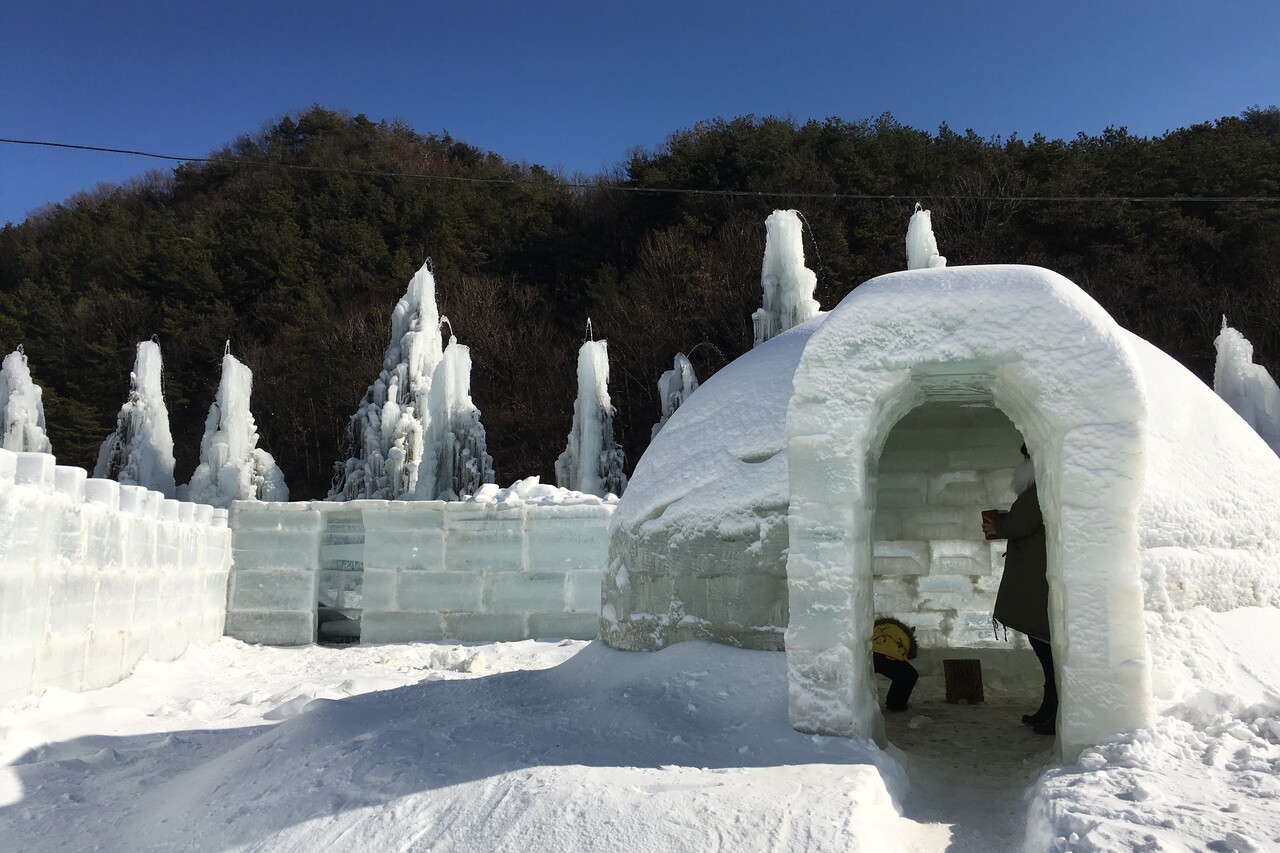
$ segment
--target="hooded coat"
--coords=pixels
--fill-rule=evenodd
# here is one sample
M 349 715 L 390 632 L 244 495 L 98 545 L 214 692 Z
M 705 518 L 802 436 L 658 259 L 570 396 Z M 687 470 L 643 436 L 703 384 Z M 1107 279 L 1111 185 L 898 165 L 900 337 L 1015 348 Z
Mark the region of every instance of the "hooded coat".
M 1004 571 L 997 594 L 994 611 L 995 619 L 1009 628 L 1046 642 L 1050 640 L 1048 604 L 1047 564 L 1045 530 L 1036 488 L 1033 484 L 1017 497 L 1009 511 L 998 516 L 995 527 L 997 537 L 1008 539 Z

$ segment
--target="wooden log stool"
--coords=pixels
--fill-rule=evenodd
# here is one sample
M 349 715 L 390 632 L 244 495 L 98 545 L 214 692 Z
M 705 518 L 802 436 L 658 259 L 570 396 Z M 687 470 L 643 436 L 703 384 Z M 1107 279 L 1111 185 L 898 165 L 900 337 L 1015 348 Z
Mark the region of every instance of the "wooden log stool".
M 980 659 L 944 659 L 943 663 L 946 689 L 946 702 L 952 704 L 980 704 L 984 702 L 984 694 Z

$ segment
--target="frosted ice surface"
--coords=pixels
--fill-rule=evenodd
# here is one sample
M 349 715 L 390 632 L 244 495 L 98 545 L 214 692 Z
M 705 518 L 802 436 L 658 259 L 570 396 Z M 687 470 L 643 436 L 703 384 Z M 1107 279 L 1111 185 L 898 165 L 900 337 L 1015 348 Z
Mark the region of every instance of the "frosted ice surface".
M 223 357 L 221 378 L 216 398 L 209 411 L 201 444 L 200 462 L 186 491 L 186 500 L 226 508 L 235 500 L 288 501 L 288 491 L 281 472 L 270 453 L 257 447 L 258 435 L 250 407 L 253 372 L 228 352 Z
M 803 226 L 799 213 L 794 210 L 775 210 L 766 220 L 766 244 L 762 266 L 761 281 L 763 304 L 752 316 L 756 346 L 810 319 L 819 313 L 819 304 L 813 297 L 817 282 L 816 274 L 804 265 Z
M 175 496 L 173 440 L 171 436 L 167 409 L 162 394 L 162 361 L 160 346 L 151 340 L 138 343 L 129 396 L 118 414 L 116 430 L 104 440 L 99 452 L 93 477 L 115 480 L 123 484 L 137 485 L 160 492 L 168 499 Z
M 909 224 L 906 239 L 907 270 L 946 267 L 946 258 L 940 255 L 931 224 L 931 211 L 924 209 L 917 203 Z
M 1280 388 L 1264 367 L 1253 362 L 1253 346 L 1238 330 L 1228 326 L 1224 316 L 1221 331 L 1214 343 L 1217 351 L 1214 375 L 1214 391 L 1228 403 L 1263 439 L 1275 452 L 1280 453 Z
M 652 429 L 651 438 L 655 437 L 665 424 L 679 407 L 698 387 L 698 381 L 693 366 L 684 353 L 678 353 L 675 357 L 672 369 L 664 372 L 657 382 L 662 411 L 660 419 Z
M 603 497 L 608 494 L 620 495 L 627 486 L 627 477 L 623 471 L 624 457 L 622 449 L 614 440 L 613 427 L 614 408 L 611 403 L 608 391 L 609 366 L 606 341 L 588 340 L 580 348 L 577 368 L 578 394 L 575 401 L 573 421 L 566 448 L 555 463 L 557 484 L 562 487 Z
M 16 452 L 28 452 L 51 453 L 51 446 L 45 431 L 45 421 L 42 403 L 42 391 L 32 380 L 25 353 L 20 347 L 4 358 L 3 365 L 0 369 L 0 427 L 3 431 L 1 446 L 5 449 Z

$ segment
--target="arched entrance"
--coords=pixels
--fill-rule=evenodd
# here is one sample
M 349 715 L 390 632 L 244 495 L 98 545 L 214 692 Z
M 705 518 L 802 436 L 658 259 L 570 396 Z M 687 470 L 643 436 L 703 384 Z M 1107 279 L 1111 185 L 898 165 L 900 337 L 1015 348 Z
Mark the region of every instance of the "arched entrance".
M 868 660 L 872 618 L 872 532 L 879 459 L 890 429 L 909 411 L 931 400 L 983 400 L 1003 411 L 1036 451 L 1037 480 L 1046 518 L 1051 625 L 1061 693 L 1059 736 L 1063 756 L 1074 758 L 1084 747 L 1149 722 L 1151 702 L 1138 552 L 1137 507 L 1143 473 L 1145 400 L 1139 371 L 1122 331 L 1096 303 L 1061 275 L 1033 267 L 995 266 L 899 272 L 864 284 L 841 303 L 808 342 L 796 373 L 787 421 L 789 488 L 787 580 L 791 619 L 786 633 L 792 725 L 803 731 L 883 739 L 883 728 Z

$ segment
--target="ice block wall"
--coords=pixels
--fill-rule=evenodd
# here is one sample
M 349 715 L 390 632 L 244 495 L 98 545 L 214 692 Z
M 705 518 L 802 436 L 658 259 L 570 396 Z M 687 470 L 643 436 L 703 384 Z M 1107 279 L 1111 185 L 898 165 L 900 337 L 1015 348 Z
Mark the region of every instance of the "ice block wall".
M 227 634 L 249 642 L 304 644 L 316 641 L 317 607 L 334 608 L 359 619 L 361 643 L 443 640 L 500 641 L 544 637 L 595 638 L 597 630 L 602 572 L 607 561 L 607 529 L 614 505 L 591 496 L 580 496 L 580 503 L 399 501 L 372 500 L 278 504 L 237 502 L 230 513 L 235 542 L 227 620 Z
M 128 675 L 142 656 L 165 661 L 179 657 L 191 643 L 211 642 L 223 634 L 231 545 L 226 510 L 163 498 L 161 493 L 88 476 L 82 468 L 57 465 L 52 454 L 0 452 L 0 673 L 0 701 L 20 697 L 41 686 L 77 691 L 107 686 Z

